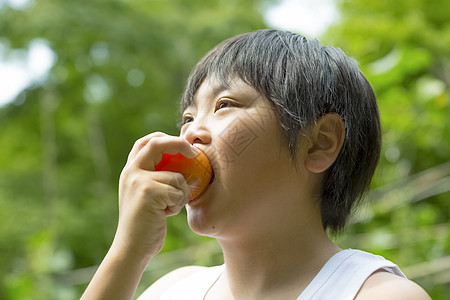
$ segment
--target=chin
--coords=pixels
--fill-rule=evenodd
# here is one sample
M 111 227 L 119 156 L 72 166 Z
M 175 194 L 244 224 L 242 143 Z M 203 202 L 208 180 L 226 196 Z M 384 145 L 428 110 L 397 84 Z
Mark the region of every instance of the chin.
M 187 218 L 188 224 L 191 230 L 195 233 L 199 235 L 217 239 L 218 240 L 225 239 L 229 239 L 233 237 L 241 236 L 245 231 L 239 224 L 243 223 L 238 221 L 234 218 L 228 218 L 221 213 L 217 214 L 205 214 L 205 212 L 200 210 L 196 210 L 188 208 L 187 211 Z
M 196 209 L 187 208 L 187 220 L 189 226 L 193 232 L 199 235 L 211 237 L 215 237 L 217 233 L 217 227 L 216 222 L 213 221 L 211 217 L 207 216 L 204 211 Z

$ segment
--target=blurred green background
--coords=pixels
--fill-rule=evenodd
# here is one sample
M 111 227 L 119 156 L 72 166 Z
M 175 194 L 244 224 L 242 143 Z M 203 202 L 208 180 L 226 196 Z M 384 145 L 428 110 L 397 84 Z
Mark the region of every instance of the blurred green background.
M 32 49 L 50 49 L 51 67 L 48 73 L 36 75 L 30 85 L 0 109 L 0 299 L 77 299 L 105 254 L 113 237 L 117 220 L 117 187 L 119 175 L 134 140 L 150 132 L 163 131 L 177 136 L 178 102 L 191 67 L 215 44 L 236 34 L 268 27 L 265 12 L 281 1 L 259 0 L 128 0 L 83 0 L 71 1 L 53 0 L 13 1 L 0 0 L 0 59 L 7 61 L 25 59 Z M 423 286 L 434 299 L 446 299 L 450 293 L 450 102 L 450 0 L 401 0 L 397 1 L 335 0 L 339 18 L 319 37 L 323 43 L 339 47 L 359 61 L 362 71 L 373 85 L 377 95 L 382 119 L 384 140 L 381 161 L 369 195 L 371 203 L 358 210 L 348 231 L 334 238 L 341 247 L 358 248 L 382 255 L 398 264 L 408 277 Z M 183 211 L 180 216 L 169 218 L 169 233 L 162 253 L 152 261 L 139 287 L 139 292 L 161 275 L 174 268 L 188 264 L 221 264 L 220 250 L 214 240 L 197 236 L 188 229 Z M 0 81 L 0 89 L 6 88 L 10 83 L 7 78 Z

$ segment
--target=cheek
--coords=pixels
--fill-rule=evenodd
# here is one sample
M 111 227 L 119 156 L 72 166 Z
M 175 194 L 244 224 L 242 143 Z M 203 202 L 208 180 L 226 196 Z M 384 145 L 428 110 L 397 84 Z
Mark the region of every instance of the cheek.
M 237 117 L 232 120 L 221 127 L 222 130 L 218 132 L 215 138 L 215 161 L 214 171 L 218 174 L 224 172 L 230 176 L 235 175 L 239 177 L 246 175 L 255 176 L 257 172 L 264 169 L 273 168 L 277 166 L 277 161 L 280 157 L 281 152 L 281 135 L 277 126 L 276 120 L 271 120 L 263 119 L 258 114 L 259 120 L 246 113 L 245 117 Z
M 255 127 L 248 119 L 236 118 L 226 126 L 223 131 L 219 133 L 218 137 L 218 141 L 220 145 L 222 157 L 225 161 L 234 161 L 245 155 L 254 144 L 257 143 L 261 133 Z

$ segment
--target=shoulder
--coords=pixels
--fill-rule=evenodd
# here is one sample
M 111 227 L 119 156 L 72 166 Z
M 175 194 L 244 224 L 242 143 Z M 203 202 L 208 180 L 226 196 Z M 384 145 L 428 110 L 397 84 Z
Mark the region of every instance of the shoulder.
M 146 299 L 159 299 L 159 297 L 167 291 L 170 287 L 193 274 L 202 270 L 207 269 L 206 267 L 196 266 L 186 266 L 188 267 L 183 267 L 175 270 L 165 275 L 158 280 L 149 287 L 139 298 L 143 300 Z
M 425 291 L 418 285 L 412 281 L 397 275 L 384 271 L 377 271 L 368 278 L 362 286 L 355 299 L 358 300 L 384 299 L 399 300 L 403 299 L 412 300 L 427 300 L 431 299 Z

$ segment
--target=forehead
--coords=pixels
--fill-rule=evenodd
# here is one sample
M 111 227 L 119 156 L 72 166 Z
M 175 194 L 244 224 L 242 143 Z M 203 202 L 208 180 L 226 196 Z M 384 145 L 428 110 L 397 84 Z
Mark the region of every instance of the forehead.
M 238 77 L 234 77 L 225 82 L 213 76 L 205 78 L 205 79 L 195 93 L 190 102 L 184 110 L 191 107 L 195 108 L 204 103 L 208 103 L 214 100 L 223 96 L 234 97 L 238 98 L 242 101 L 251 102 L 259 99 L 264 97 L 253 87 Z

